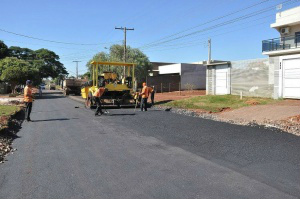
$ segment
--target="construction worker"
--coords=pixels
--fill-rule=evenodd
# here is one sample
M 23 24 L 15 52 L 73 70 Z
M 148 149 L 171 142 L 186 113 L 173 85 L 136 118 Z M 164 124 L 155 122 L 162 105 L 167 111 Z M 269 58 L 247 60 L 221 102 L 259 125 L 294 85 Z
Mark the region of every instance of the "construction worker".
M 149 87 L 149 93 L 151 100 L 151 105 L 154 106 L 154 93 L 155 95 L 154 85 L 153 87 Z
M 97 106 L 95 114 L 95 116 L 99 115 L 99 112 L 101 116 L 103 113 L 101 105 L 101 97 L 105 91 L 105 88 L 103 87 L 99 87 L 99 89 L 97 89 L 93 96 L 94 96 L 95 101 Z
M 140 94 L 142 98 L 141 99 L 141 111 L 145 110 L 146 112 L 147 110 L 147 102 L 149 94 L 149 91 L 147 86 L 146 83 L 143 83 L 143 86 L 141 94 Z
M 32 82 L 31 80 L 27 80 L 26 83 L 26 87 L 24 89 L 24 101 L 26 106 L 25 115 L 26 119 L 28 122 L 31 121 L 30 116 L 32 108 L 33 98 L 32 86 Z

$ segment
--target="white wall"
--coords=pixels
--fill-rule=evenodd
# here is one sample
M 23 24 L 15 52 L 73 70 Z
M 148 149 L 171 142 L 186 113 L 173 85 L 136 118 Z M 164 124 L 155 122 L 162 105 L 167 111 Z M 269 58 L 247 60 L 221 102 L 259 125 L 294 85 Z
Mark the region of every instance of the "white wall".
M 271 27 L 279 29 L 280 27 L 287 26 L 291 26 L 296 24 L 300 24 L 300 6 L 298 7 L 297 7 L 280 12 L 279 11 L 276 15 L 276 23 L 271 24 Z
M 159 66 L 158 68 L 159 70 L 159 74 L 172 74 L 177 73 L 181 74 L 181 64 L 172 64 L 170 65 Z

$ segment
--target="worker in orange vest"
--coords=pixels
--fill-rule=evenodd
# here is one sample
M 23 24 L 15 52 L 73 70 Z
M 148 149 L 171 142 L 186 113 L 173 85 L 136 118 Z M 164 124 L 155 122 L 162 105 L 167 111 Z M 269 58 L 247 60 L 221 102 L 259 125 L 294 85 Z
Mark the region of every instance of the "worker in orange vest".
M 30 116 L 32 108 L 33 98 L 32 86 L 32 82 L 31 80 L 27 80 L 26 83 L 26 87 L 24 89 L 24 100 L 26 107 L 25 113 L 26 119 L 28 122 L 31 121 Z
M 95 101 L 97 106 L 95 114 L 95 116 L 99 115 L 99 112 L 101 116 L 103 113 L 101 105 L 102 105 L 101 102 L 101 97 L 104 93 L 105 92 L 105 88 L 103 87 L 99 87 L 99 89 L 97 89 L 93 96 L 94 96 Z
M 146 112 L 147 110 L 147 102 L 149 94 L 149 91 L 147 86 L 146 83 L 143 83 L 143 86 L 142 91 L 140 95 L 141 95 L 141 111 L 145 110 Z

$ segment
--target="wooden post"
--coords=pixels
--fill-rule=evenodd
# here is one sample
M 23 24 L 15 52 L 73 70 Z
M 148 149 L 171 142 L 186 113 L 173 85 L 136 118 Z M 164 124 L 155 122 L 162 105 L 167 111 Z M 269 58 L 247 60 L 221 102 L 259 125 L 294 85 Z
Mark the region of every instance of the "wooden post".
M 161 83 L 161 93 L 163 93 L 163 83 Z

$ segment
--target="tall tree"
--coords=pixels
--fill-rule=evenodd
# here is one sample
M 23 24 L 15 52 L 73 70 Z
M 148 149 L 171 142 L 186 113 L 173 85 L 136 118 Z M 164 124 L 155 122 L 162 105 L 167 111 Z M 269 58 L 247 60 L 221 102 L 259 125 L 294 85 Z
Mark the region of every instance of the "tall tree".
M 0 60 L 0 80 L 6 82 L 10 83 L 13 89 L 13 93 L 15 90 L 15 86 L 20 84 L 24 84 L 27 79 L 33 80 L 35 84 L 37 84 L 41 83 L 41 79 L 39 76 L 39 72 L 37 69 L 33 68 L 29 62 L 12 57 L 7 57 L 7 58 Z
M 8 48 L 4 42 L 0 40 L 0 59 L 2 59 L 8 56 L 9 55 L 9 51 Z
M 9 47 L 9 56 L 11 57 L 15 57 L 19 59 L 27 60 L 28 61 L 32 61 L 36 59 L 35 51 L 28 48 L 23 48 L 16 46 L 13 46 Z
M 59 56 L 57 55 L 52 51 L 45 49 L 40 49 L 35 51 L 36 57 L 35 65 L 40 71 L 42 77 L 45 78 L 52 77 L 50 78 L 55 78 L 59 76 L 60 75 L 67 75 L 68 73 L 63 65 L 59 60 Z
M 149 70 L 151 69 L 151 65 L 149 60 L 147 56 L 141 51 L 138 49 L 127 46 L 127 62 L 134 63 L 138 64 L 137 65 L 135 71 L 136 77 L 138 82 L 145 81 L 147 75 Z M 96 54 L 87 64 L 89 71 L 91 71 L 91 66 L 90 62 L 93 61 L 104 61 L 121 62 L 123 61 L 123 57 L 124 49 L 123 45 L 121 45 L 115 44 L 117 45 L 112 45 L 110 48 L 109 53 L 101 52 Z M 104 71 L 111 71 L 115 72 L 120 76 L 121 76 L 123 72 L 123 67 L 103 66 L 100 69 L 100 74 Z

